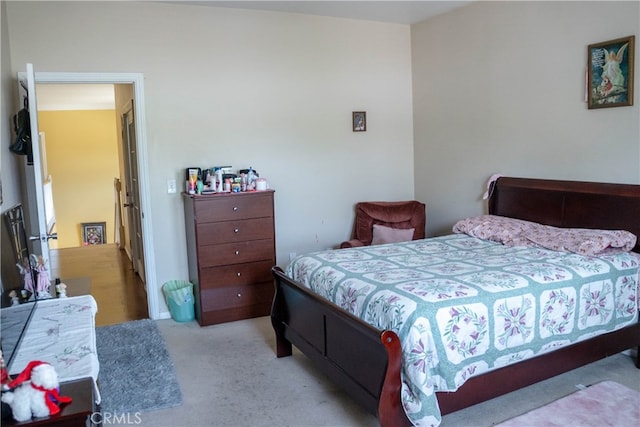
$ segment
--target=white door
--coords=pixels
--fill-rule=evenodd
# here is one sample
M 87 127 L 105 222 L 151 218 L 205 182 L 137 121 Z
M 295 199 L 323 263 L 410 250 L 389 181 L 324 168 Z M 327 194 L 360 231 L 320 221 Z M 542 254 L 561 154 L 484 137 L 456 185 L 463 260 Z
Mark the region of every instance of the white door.
M 27 99 L 27 104 L 29 111 L 33 159 L 32 163 L 25 161 L 25 177 L 26 183 L 28 219 L 27 232 L 31 241 L 31 253 L 42 255 L 47 262 L 50 258 L 48 240 L 56 236 L 48 234 L 46 206 L 44 190 L 46 178 L 43 173 L 38 121 L 36 91 L 35 72 L 32 64 L 27 64 L 25 74 L 20 73 L 18 78 L 21 100 Z

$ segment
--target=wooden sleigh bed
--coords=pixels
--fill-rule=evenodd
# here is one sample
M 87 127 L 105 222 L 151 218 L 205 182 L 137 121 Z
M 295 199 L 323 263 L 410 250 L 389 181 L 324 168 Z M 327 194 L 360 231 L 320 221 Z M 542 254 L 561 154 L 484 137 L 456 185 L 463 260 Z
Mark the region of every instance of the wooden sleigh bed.
M 292 355 L 292 344 L 313 361 L 315 365 L 365 408 L 377 416 L 382 426 L 411 425 L 402 407 L 401 392 L 402 347 L 398 336 L 393 331 L 377 329 L 323 298 L 285 275 L 282 269 L 276 266 L 272 270 L 276 283 L 276 287 L 271 316 L 276 338 L 276 351 L 278 358 Z M 609 230 L 624 229 L 640 237 L 640 186 L 636 185 L 530 179 L 502 177 L 495 182 L 490 191 L 489 214 L 521 219 L 558 227 L 593 228 Z M 488 400 L 628 349 L 640 347 L 640 322 L 630 326 L 479 375 L 468 380 L 455 392 L 437 392 L 436 396 L 442 415 Z M 640 238 L 633 251 L 640 252 Z M 640 367 L 640 361 L 636 360 L 636 366 Z

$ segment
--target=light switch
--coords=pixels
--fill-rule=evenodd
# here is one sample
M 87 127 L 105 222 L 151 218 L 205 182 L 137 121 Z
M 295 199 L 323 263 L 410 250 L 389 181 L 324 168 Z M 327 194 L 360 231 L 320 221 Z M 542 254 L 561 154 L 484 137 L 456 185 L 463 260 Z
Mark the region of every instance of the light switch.
M 168 180 L 167 181 L 167 193 L 172 194 L 176 193 L 176 180 L 174 179 L 170 179 Z

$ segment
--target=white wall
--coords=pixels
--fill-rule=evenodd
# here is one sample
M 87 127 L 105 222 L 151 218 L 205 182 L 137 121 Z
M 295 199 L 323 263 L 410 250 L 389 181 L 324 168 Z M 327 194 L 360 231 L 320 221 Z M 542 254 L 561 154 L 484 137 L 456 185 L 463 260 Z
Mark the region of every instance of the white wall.
M 118 2 L 7 2 L 7 11 L 13 76 L 30 61 L 39 72 L 144 72 L 151 208 L 146 214 L 154 231 L 151 256 L 155 256 L 157 288 L 166 280 L 188 278 L 182 197 L 166 194 L 167 179 L 183 180 L 183 169 L 190 166 L 234 165 L 237 169 L 252 166 L 275 187 L 277 263 L 286 264 L 290 252 L 304 252 L 334 247 L 350 236 L 355 202 L 362 200 L 400 200 L 413 198 L 413 140 L 410 35 L 410 26 L 291 14 L 169 4 Z M 351 132 L 351 111 L 367 110 L 367 133 Z
M 482 213 L 485 205 L 481 199 L 487 180 L 492 173 L 524 177 L 629 183 L 640 184 L 640 99 L 638 95 L 640 68 L 638 50 L 640 22 L 640 2 L 594 2 L 478 2 L 416 25 L 411 28 L 412 44 L 416 198 L 427 202 L 428 235 L 448 233 L 457 219 Z M 583 98 L 588 45 L 630 35 L 636 35 L 635 78 L 635 106 L 588 110 Z

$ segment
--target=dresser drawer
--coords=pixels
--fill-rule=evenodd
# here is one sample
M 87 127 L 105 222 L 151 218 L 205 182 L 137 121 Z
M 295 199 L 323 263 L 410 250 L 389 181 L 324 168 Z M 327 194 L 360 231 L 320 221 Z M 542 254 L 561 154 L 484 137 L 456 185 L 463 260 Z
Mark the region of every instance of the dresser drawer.
M 212 267 L 203 269 L 200 274 L 200 287 L 203 289 L 222 287 L 245 285 L 253 283 L 272 281 L 271 269 L 275 263 L 271 260 L 266 261 L 262 261 L 216 267 Z
M 196 200 L 194 204 L 195 218 L 199 224 L 209 222 L 266 217 L 273 218 L 273 192 L 265 192 L 263 193 L 245 193 L 210 196 L 210 198 Z
M 264 239 L 260 240 L 213 245 L 199 246 L 198 251 L 198 260 L 200 269 L 210 267 L 251 262 L 254 261 L 273 260 L 274 256 L 274 239 Z
M 271 281 L 256 284 L 207 289 L 201 289 L 202 310 L 203 312 L 235 308 L 260 304 L 270 303 L 272 301 L 275 288 L 273 282 Z
M 249 219 L 207 223 L 197 225 L 197 237 L 199 246 L 252 240 L 269 239 L 274 237 L 273 222 L 273 218 L 257 218 L 255 219 Z

